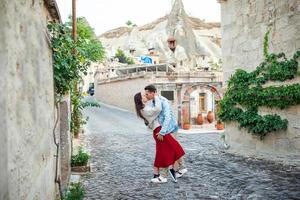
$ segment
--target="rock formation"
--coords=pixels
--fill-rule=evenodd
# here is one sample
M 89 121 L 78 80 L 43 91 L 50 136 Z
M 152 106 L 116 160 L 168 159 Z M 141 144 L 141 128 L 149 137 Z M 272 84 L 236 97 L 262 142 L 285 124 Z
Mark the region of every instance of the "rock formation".
M 193 70 L 197 68 L 205 68 L 210 67 L 210 62 L 217 62 L 221 58 L 220 35 L 220 23 L 207 23 L 202 20 L 188 16 L 185 11 L 181 0 L 175 0 L 170 14 L 158 19 L 151 23 L 138 27 L 121 27 L 107 32 L 101 35 L 99 38 L 106 49 L 106 55 L 110 57 L 114 56 L 115 52 L 119 48 L 129 55 L 130 50 L 134 49 L 134 55 L 137 56 L 148 55 L 150 49 L 156 49 L 159 54 L 160 63 L 176 63 L 177 71 L 186 71 Z M 177 43 L 176 50 L 173 52 L 169 49 L 167 41 L 171 36 L 175 38 Z

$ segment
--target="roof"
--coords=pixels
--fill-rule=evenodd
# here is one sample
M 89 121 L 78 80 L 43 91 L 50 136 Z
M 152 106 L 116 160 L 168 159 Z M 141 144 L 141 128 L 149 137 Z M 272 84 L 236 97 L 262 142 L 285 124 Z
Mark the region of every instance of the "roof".
M 57 5 L 56 0 L 44 0 L 45 5 L 49 12 L 51 16 L 55 21 L 62 22 L 61 19 L 60 13 Z

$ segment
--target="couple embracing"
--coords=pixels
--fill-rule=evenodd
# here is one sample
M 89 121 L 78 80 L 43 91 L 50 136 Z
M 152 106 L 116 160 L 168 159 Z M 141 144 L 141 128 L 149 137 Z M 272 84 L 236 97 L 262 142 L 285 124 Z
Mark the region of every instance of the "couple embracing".
M 151 180 L 151 182 L 156 183 L 167 183 L 167 174 L 169 174 L 174 182 L 177 182 L 177 178 L 182 176 L 188 170 L 184 167 L 182 158 L 185 153 L 183 149 L 179 143 L 176 139 L 176 133 L 178 130 L 178 126 L 170 105 L 167 99 L 161 96 L 157 95 L 157 91 L 154 85 L 149 85 L 145 87 L 145 94 L 137 93 L 134 97 L 134 99 L 137 115 L 144 120 L 145 124 L 153 131 L 153 137 L 155 141 L 156 145 L 156 152 L 154 164 L 154 176 Z

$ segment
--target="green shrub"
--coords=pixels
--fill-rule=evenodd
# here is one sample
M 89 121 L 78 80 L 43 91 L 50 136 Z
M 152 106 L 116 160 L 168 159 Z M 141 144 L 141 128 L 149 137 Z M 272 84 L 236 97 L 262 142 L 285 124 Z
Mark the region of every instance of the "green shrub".
M 71 183 L 69 191 L 67 192 L 65 196 L 60 199 L 62 200 L 81 200 L 83 199 L 85 195 L 85 191 L 81 183 L 79 182 L 77 183 Z
M 72 167 L 77 166 L 85 166 L 87 163 L 90 157 L 90 155 L 83 151 L 82 147 L 81 146 L 77 154 L 76 155 L 72 155 L 71 160 L 71 165 Z

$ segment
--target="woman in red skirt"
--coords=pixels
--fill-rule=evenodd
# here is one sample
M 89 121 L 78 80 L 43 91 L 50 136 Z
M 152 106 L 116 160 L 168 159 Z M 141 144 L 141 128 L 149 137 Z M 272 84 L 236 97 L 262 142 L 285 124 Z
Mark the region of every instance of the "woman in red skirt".
M 145 124 L 153 131 L 153 137 L 156 143 L 156 152 L 154 164 L 154 177 L 150 181 L 157 183 L 163 183 L 167 182 L 167 179 L 159 174 L 159 168 L 169 168 L 169 172 L 174 182 L 177 182 L 174 166 L 175 162 L 182 157 L 185 153 L 182 147 L 172 135 L 171 133 L 164 135 L 163 141 L 158 140 L 157 135 L 161 131 L 161 126 L 158 121 L 158 116 L 161 111 L 161 104 L 158 96 L 155 97 L 155 103 L 154 107 L 152 101 L 148 101 L 146 97 L 140 93 L 137 93 L 134 97 L 135 104 L 137 115 L 144 120 Z

